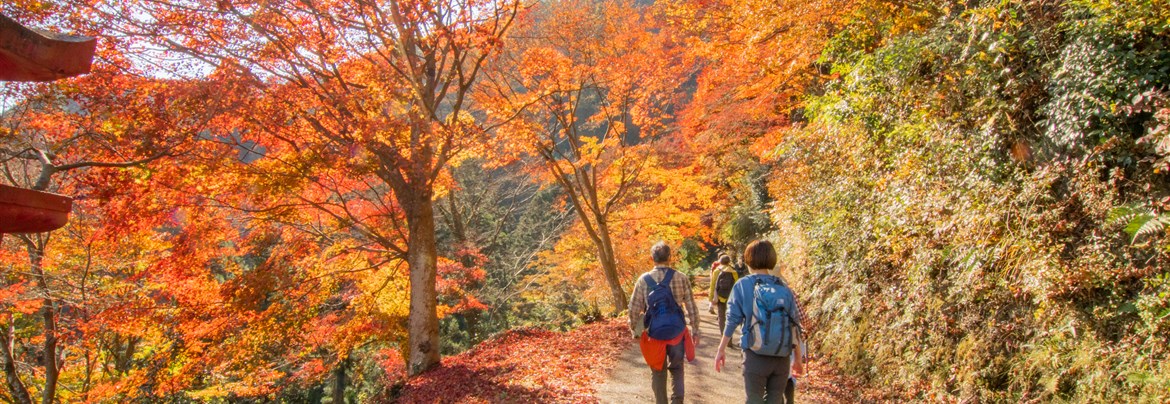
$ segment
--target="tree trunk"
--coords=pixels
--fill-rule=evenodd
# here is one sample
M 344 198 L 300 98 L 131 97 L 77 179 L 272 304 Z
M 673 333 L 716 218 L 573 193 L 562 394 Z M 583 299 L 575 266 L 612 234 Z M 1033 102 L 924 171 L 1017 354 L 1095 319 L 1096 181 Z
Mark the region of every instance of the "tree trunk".
M 133 359 L 136 353 L 136 348 L 141 339 L 137 337 L 127 337 L 124 349 L 120 336 L 116 336 L 111 348 L 115 369 L 118 375 L 125 375 L 130 371 Z
M 345 404 L 345 391 L 347 383 L 346 367 L 347 367 L 350 359 L 346 358 L 339 361 L 334 371 L 334 377 L 332 391 L 332 404 Z
M 611 295 L 614 300 L 614 315 L 628 309 L 628 298 L 624 291 L 617 269 L 616 256 L 609 233 L 608 226 L 604 220 L 598 220 L 598 232 L 599 240 L 597 240 L 598 257 L 606 280 L 611 292 Z
M 466 314 L 466 319 L 469 337 L 472 344 L 475 344 L 481 342 L 479 338 L 479 327 L 481 312 L 473 309 Z
M 453 236 L 457 243 L 461 245 L 467 241 L 467 236 L 463 218 L 456 200 L 456 191 L 449 191 L 447 197 L 448 207 L 449 207 L 451 230 Z
M 32 401 L 27 389 L 20 380 L 16 365 L 14 351 L 15 335 L 14 318 L 6 326 L 1 335 L 3 345 L 0 349 L 3 355 L 3 365 L 8 389 L 15 403 L 22 404 L 31 404 Z
M 410 302 L 408 331 L 409 351 L 408 374 L 412 377 L 439 364 L 439 348 L 436 281 L 436 239 L 433 204 L 430 189 L 399 196 L 399 198 L 411 199 L 409 205 L 413 208 L 407 210 L 408 236 L 407 260 L 410 271 Z
M 42 363 L 45 373 L 44 379 L 45 383 L 42 392 L 42 403 L 49 404 L 55 402 L 55 395 L 59 376 L 56 328 L 56 303 L 50 294 L 48 282 L 43 270 L 42 264 L 44 253 L 43 243 L 37 243 L 30 239 L 27 243 L 27 249 L 33 274 L 37 279 L 37 284 L 44 296 L 41 311 L 44 343 L 43 341 Z
M 55 396 L 59 375 L 57 342 L 55 316 L 55 302 L 51 299 L 46 299 L 42 307 L 41 311 L 44 323 L 44 341 L 42 354 L 45 371 L 45 385 L 42 394 L 42 403 L 47 404 L 51 404 L 55 402 Z
M 601 211 L 595 192 L 578 182 L 574 182 L 567 179 L 567 175 L 561 174 L 550 160 L 548 164 L 554 173 L 558 173 L 558 182 L 570 195 L 570 204 L 583 224 L 597 251 L 597 255 L 604 276 L 611 293 L 615 314 L 628 309 L 628 300 L 621 283 L 620 277 L 617 271 L 616 255 L 612 245 L 607 222 L 607 215 Z

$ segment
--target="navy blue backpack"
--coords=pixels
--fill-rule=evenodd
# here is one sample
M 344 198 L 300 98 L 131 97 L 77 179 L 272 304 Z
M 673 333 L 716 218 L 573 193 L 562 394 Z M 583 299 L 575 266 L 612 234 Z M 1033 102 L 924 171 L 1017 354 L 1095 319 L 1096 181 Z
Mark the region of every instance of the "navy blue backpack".
M 662 281 L 656 284 L 651 276 L 647 275 L 644 278 L 648 288 L 647 301 L 647 310 L 644 320 L 644 324 L 650 337 L 657 340 L 672 340 L 685 330 L 685 322 L 681 308 L 677 304 L 670 287 L 670 283 L 676 271 L 668 269 Z

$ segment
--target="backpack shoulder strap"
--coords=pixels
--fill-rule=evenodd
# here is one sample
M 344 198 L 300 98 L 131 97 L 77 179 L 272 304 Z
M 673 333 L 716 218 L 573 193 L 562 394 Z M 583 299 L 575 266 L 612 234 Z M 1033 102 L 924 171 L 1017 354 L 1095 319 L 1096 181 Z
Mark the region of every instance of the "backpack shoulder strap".
M 766 277 L 753 274 L 748 274 L 750 275 L 745 276 L 745 278 L 754 278 L 753 283 L 758 286 L 765 283 L 765 278 Z
M 664 284 L 668 286 L 669 286 L 674 274 L 676 271 L 673 270 L 668 268 L 665 272 L 666 272 L 662 281 L 658 283 L 661 285 Z

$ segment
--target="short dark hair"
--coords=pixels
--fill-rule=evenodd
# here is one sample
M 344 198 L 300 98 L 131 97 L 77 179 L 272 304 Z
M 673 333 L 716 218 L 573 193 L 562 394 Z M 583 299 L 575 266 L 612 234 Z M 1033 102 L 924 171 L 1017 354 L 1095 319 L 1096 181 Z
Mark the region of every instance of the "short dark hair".
M 766 240 L 757 240 L 750 243 L 746 248 L 744 252 L 744 261 L 751 269 L 767 269 L 769 270 L 774 268 L 778 260 L 776 251 L 771 243 Z
M 667 263 L 669 261 L 671 252 L 670 247 L 663 241 L 659 241 L 651 247 L 650 251 L 653 262 L 657 264 Z
M 729 265 L 731 263 L 731 259 L 730 258 L 727 254 L 724 254 L 719 257 L 718 263 L 725 265 Z

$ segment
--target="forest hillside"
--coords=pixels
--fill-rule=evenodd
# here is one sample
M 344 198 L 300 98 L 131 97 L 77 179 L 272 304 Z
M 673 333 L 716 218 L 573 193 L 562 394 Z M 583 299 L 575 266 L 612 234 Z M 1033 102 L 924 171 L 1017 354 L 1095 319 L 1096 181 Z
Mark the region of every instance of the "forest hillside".
M 1170 6 L 1161 0 L 896 1 L 892 0 L 17 0 L 0 3 L 0 13 L 28 27 L 95 37 L 98 49 L 89 74 L 53 82 L 0 84 L 0 184 L 67 195 L 75 200 L 67 226 L 49 233 L 3 235 L 0 244 L 0 400 L 7 402 L 361 402 L 449 396 L 441 381 L 473 374 L 476 388 L 513 401 L 585 400 L 592 390 L 558 384 L 562 378 L 595 381 L 630 342 L 622 324 L 636 276 L 650 268 L 649 247 L 660 239 L 672 246 L 674 267 L 693 278 L 707 275 L 719 253 L 738 258 L 751 240 L 771 239 L 808 320 L 810 344 L 819 364 L 854 382 L 917 401 L 992 402 L 1170 402 Z M 578 369 L 549 368 L 544 347 L 570 344 L 588 359 Z

